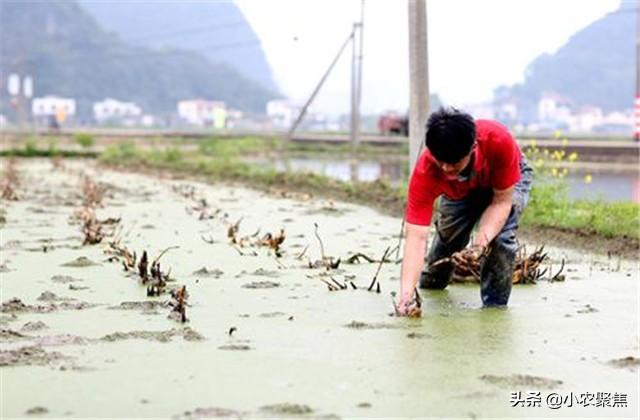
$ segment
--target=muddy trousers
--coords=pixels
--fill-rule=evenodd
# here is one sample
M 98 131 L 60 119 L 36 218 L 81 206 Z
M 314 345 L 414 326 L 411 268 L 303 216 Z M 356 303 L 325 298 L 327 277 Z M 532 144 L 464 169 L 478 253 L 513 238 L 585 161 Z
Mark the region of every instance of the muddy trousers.
M 473 190 L 468 196 L 461 200 L 451 200 L 441 196 L 439 207 L 439 215 L 436 221 L 436 230 L 426 258 L 426 267 L 422 272 L 419 284 L 421 288 L 432 289 L 445 289 L 453 274 L 453 264 L 441 264 L 433 268 L 429 265 L 465 248 L 469 242 L 472 230 L 491 201 L 493 193 L 490 189 Z M 510 296 L 515 259 L 518 247 L 516 236 L 519 218 L 527 204 L 533 176 L 533 171 L 523 157 L 520 166 L 521 178 L 515 187 L 511 211 L 501 231 L 490 245 L 490 252 L 480 265 L 481 289 L 481 298 L 484 306 L 505 306 Z

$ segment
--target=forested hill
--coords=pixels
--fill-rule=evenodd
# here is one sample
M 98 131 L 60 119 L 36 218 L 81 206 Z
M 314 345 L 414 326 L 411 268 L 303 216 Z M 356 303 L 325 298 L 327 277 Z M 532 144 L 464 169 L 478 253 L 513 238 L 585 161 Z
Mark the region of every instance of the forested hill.
M 5 81 L 11 72 L 34 76 L 35 96 L 60 95 L 75 98 L 78 102 L 79 113 L 86 118 L 91 113 L 91 103 L 109 97 L 139 103 L 145 111 L 159 114 L 175 112 L 177 100 L 193 98 L 204 98 L 224 101 L 231 107 L 251 112 L 264 113 L 266 102 L 279 94 L 247 78 L 227 64 L 213 62 L 198 53 L 175 49 L 154 50 L 148 47 L 132 46 L 125 42 L 116 34 L 103 30 L 96 20 L 84 11 L 76 1 L 65 0 L 25 1 L 2 0 L 0 12 L 1 42 L 1 80 Z M 11 114 L 5 94 L 0 99 L 0 112 Z
M 80 4 L 106 29 L 113 31 L 130 43 L 143 46 L 176 48 L 198 52 L 215 62 L 225 63 L 238 70 L 246 77 L 257 81 L 270 90 L 278 91 L 278 86 L 274 83 L 271 70 L 258 38 L 238 7 L 233 2 L 214 0 L 186 1 L 165 0 L 145 1 L 134 0 L 120 1 L 80 0 Z
M 544 54 L 535 59 L 527 68 L 524 83 L 509 87 L 501 87 L 496 90 L 496 99 L 512 98 L 523 107 L 531 107 L 536 103 L 542 93 L 546 91 L 556 92 L 571 99 L 576 106 L 592 105 L 598 106 L 607 111 L 628 109 L 632 107 L 635 89 L 635 24 L 636 14 L 633 5 L 622 3 L 621 7 L 573 35 L 568 42 L 553 54 Z

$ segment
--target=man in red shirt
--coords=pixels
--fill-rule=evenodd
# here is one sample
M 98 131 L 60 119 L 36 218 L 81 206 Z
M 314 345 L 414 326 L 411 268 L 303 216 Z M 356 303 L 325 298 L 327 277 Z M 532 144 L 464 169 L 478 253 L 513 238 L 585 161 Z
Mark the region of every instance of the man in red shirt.
M 527 203 L 533 175 L 516 142 L 505 127 L 497 122 L 488 120 L 474 120 L 470 115 L 452 108 L 441 109 L 430 116 L 427 124 L 426 139 L 427 148 L 418 159 L 410 181 L 406 214 L 406 238 L 401 273 L 400 299 L 397 308 L 401 315 L 420 315 L 420 310 L 416 300 L 416 285 L 429 289 L 445 289 L 454 271 L 454 262 L 432 265 L 446 256 L 456 260 L 480 256 L 481 298 L 484 306 L 503 306 L 507 304 L 511 290 L 513 267 L 517 249 L 516 233 L 520 216 Z M 428 230 L 432 217 L 434 201 L 440 195 L 439 216 L 435 223 L 436 231 L 425 262 L 425 252 Z M 470 248 L 465 249 L 470 240 L 472 230 L 477 223 L 478 228 Z

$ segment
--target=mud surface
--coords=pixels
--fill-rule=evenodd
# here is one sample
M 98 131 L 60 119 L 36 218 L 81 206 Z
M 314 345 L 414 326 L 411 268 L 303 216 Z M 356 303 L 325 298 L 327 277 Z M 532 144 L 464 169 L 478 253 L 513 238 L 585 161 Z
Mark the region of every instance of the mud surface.
M 640 358 L 630 356 L 619 359 L 612 360 L 608 362 L 611 366 L 622 368 L 627 368 L 632 370 L 640 368 Z
M 275 415 L 283 415 L 300 416 L 310 414 L 314 412 L 309 406 L 305 405 L 297 404 L 283 403 L 281 404 L 269 405 L 261 407 L 260 410 Z
M 253 282 L 247 283 L 242 286 L 243 288 L 252 289 L 271 289 L 275 288 L 280 287 L 280 284 L 276 282 L 266 281 L 260 281 L 256 282 Z
M 561 386 L 563 381 L 552 379 L 528 375 L 515 374 L 517 375 L 506 376 L 484 375 L 479 378 L 488 383 L 507 389 L 519 389 L 523 388 L 540 390 L 541 389 L 553 389 Z
M 18 161 L 20 201 L 1 202 L 0 249 L 0 321 L 1 417 L 78 417 L 247 418 L 426 417 L 477 417 L 634 418 L 638 411 L 638 274 L 638 261 L 588 254 L 547 244 L 554 273 L 564 258 L 566 281 L 514 286 L 508 310 L 481 309 L 478 284 L 453 284 L 443 291 L 422 291 L 423 315 L 422 319 L 392 318 L 389 292 L 397 290 L 400 265 L 384 262 L 378 275 L 381 293 L 367 292 L 378 263 L 343 264 L 336 270 L 308 267 L 326 256 L 344 260 L 358 252 L 379 260 L 386 248 L 396 246 L 400 220 L 360 206 L 281 191 L 277 196 L 236 187 L 106 171 L 82 161 L 67 161 L 57 170 L 46 160 Z M 543 407 L 511 407 L 511 394 L 532 391 L 561 394 L 609 392 L 627 394 L 627 407 L 564 407 L 558 411 Z M 83 246 L 82 226 L 72 215 L 83 203 L 81 175 L 86 173 L 105 188 L 103 201 L 95 210 L 97 219 L 121 218 L 121 223 L 98 244 Z M 143 284 L 137 267 L 124 271 L 122 257 L 108 250 L 117 237 L 119 244 L 136 253 L 138 262 L 146 249 L 150 265 L 161 253 L 160 268 L 168 280 L 156 296 L 148 296 L 150 283 Z M 186 285 L 185 324 L 167 317 L 177 305 L 170 292 Z M 276 251 L 265 238 L 266 233 L 276 234 L 285 227 L 285 238 Z M 229 244 L 229 228 L 240 220 L 235 245 Z M 322 246 L 313 231 L 316 222 Z M 539 242 L 525 244 L 532 250 Z
M 200 341 L 204 339 L 202 335 L 188 327 L 181 329 L 173 329 L 165 331 L 141 331 L 117 332 L 103 336 L 101 339 L 103 341 L 112 342 L 131 339 L 139 339 L 163 342 L 169 342 L 174 337 L 181 337 L 187 341 Z
M 0 367 L 25 365 L 29 366 L 36 365 L 51 365 L 67 358 L 59 352 L 47 352 L 40 346 L 25 346 L 12 350 L 0 350 Z
M 219 350 L 242 351 L 252 350 L 250 346 L 245 344 L 226 344 L 228 345 L 223 345 L 218 347 Z
M 98 265 L 98 264 L 92 261 L 88 258 L 84 256 L 81 256 L 71 261 L 62 264 L 62 266 L 67 267 L 72 267 L 83 268 Z

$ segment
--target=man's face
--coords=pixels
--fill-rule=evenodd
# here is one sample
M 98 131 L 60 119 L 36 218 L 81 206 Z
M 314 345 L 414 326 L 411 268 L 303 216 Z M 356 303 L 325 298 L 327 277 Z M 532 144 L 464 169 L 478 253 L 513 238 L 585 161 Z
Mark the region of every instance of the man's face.
M 440 169 L 448 180 L 455 180 L 463 171 L 467 167 L 471 161 L 472 155 L 475 149 L 475 144 L 469 153 L 459 161 L 454 163 L 441 162 L 434 158 L 433 159 L 436 164 Z

